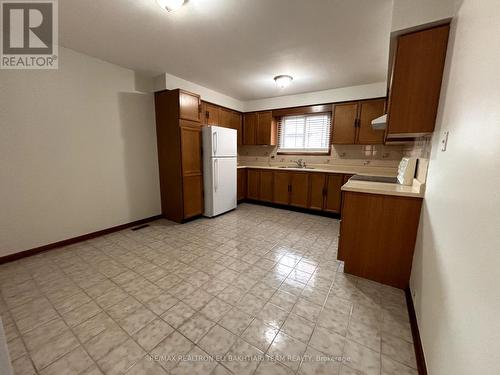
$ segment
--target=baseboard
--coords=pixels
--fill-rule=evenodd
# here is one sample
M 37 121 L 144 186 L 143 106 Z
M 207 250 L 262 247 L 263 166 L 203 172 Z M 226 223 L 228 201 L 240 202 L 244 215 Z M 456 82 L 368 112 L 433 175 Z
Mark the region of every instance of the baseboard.
M 427 369 L 423 349 L 419 331 L 416 316 L 415 310 L 409 287 L 405 289 L 405 294 L 409 316 L 412 334 L 416 358 L 418 373 L 420 375 L 427 375 Z
M 162 218 L 162 215 L 156 215 L 154 216 L 108 228 L 94 232 L 71 238 L 45 245 L 0 257 L 0 264 L 11 262 L 26 257 L 57 248 L 88 240 L 94 238 L 111 233 L 132 227 L 138 226 L 158 219 Z

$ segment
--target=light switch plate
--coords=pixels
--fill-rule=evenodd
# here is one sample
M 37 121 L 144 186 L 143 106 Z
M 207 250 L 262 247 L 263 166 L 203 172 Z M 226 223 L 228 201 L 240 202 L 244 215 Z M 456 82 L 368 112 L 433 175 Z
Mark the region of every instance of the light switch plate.
M 441 144 L 441 151 L 446 151 L 447 147 L 448 138 L 449 134 L 449 131 L 445 131 L 442 133 Z

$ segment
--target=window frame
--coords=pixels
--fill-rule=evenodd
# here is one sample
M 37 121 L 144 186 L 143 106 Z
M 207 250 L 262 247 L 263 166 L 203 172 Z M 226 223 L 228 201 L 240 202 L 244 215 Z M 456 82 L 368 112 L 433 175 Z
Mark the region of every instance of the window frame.
M 323 111 L 325 112 L 301 113 L 280 116 L 278 120 L 278 125 L 277 134 L 278 132 L 277 141 L 277 155 L 284 155 L 319 156 L 330 156 L 332 151 L 333 122 L 333 111 Z M 288 151 L 280 150 L 280 140 L 281 130 L 279 127 L 284 117 L 304 116 L 305 117 L 316 115 L 330 115 L 330 131 L 329 140 L 328 151 L 298 151 L 296 150 L 292 151 Z

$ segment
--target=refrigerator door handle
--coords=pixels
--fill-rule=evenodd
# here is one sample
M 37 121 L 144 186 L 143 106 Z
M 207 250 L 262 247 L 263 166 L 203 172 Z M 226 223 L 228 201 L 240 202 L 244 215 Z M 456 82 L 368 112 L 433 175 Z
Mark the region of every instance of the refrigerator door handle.
M 213 175 L 214 181 L 214 190 L 216 193 L 218 189 L 219 179 L 219 174 L 218 161 L 216 158 L 214 161 L 214 177 Z
M 214 131 L 213 136 L 213 151 L 214 155 L 217 155 L 218 141 L 217 133 L 218 132 Z

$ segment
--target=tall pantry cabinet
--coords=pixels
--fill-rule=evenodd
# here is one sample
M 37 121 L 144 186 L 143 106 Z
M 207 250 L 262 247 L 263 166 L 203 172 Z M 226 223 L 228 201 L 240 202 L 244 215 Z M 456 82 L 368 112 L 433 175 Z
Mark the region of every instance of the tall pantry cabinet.
M 199 96 L 183 90 L 178 89 L 174 90 L 165 90 L 155 93 L 155 102 L 158 154 L 162 214 L 165 218 L 179 223 L 203 213 L 203 187 L 201 141 L 201 101 Z

